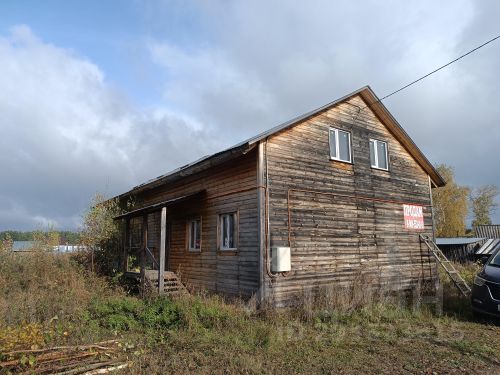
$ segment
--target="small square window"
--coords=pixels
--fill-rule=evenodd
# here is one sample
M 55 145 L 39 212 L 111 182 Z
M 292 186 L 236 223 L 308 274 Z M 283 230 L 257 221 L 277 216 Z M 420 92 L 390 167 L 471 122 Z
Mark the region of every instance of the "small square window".
M 379 169 L 388 170 L 388 162 L 387 143 L 379 140 L 370 139 L 370 153 L 371 167 Z
M 219 216 L 219 250 L 225 251 L 228 250 L 236 250 L 238 245 L 237 246 L 238 236 L 238 226 L 237 215 L 236 211 L 231 213 L 224 213 Z
M 193 219 L 188 222 L 188 250 L 191 251 L 200 251 L 201 249 L 201 219 Z
M 330 128 L 329 133 L 330 155 L 331 159 L 341 161 L 348 162 L 352 162 L 351 144 L 351 133 L 341 130 L 333 128 Z

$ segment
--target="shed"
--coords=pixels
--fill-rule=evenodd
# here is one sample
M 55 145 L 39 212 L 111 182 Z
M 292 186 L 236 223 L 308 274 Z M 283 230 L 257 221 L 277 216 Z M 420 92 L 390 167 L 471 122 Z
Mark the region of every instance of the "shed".
M 464 237 L 457 237 L 455 238 L 436 238 L 436 243 L 437 245 L 449 260 L 455 261 L 463 263 L 467 261 L 474 261 L 475 259 L 474 254 L 481 246 L 486 240 L 485 238 L 476 237 L 472 238 Z
M 499 247 L 500 249 L 500 239 L 489 239 L 484 242 L 484 243 L 480 248 L 476 250 L 475 254 L 475 258 L 478 259 L 486 257 L 488 257 L 494 253 Z
M 433 235 L 431 188 L 445 185 L 444 180 L 370 88 L 366 86 L 334 101 L 233 146 L 139 185 L 116 197 L 123 204 L 132 199 L 136 206 L 116 219 L 123 222 L 123 267 L 126 272 L 141 272 L 142 279 L 156 272 L 161 292 L 164 278 L 176 278 L 189 288 L 245 298 L 256 297 L 258 301 L 281 305 L 299 297 L 306 288 L 317 291 L 326 286 L 352 285 L 357 280 L 363 280 L 363 287 L 385 287 L 394 290 L 408 290 L 422 282 L 435 282 L 437 277 L 436 262 L 418 235 Z
M 26 251 L 32 248 L 35 242 L 33 241 L 13 241 L 12 246 L 12 250 L 15 251 Z

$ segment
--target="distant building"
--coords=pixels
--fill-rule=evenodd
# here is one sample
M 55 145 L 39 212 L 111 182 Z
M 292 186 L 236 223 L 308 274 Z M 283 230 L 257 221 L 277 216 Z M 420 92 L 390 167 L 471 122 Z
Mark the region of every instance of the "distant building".
M 475 252 L 486 242 L 486 238 L 477 237 L 473 238 L 461 237 L 455 238 L 436 238 L 436 243 L 441 250 L 449 260 L 460 262 L 473 261 Z
M 487 239 L 484 243 L 475 253 L 475 257 L 476 259 L 487 258 L 493 254 L 499 247 L 500 249 L 500 239 Z
M 83 251 L 87 247 L 80 245 L 71 245 L 65 244 L 67 245 L 59 245 L 53 246 L 52 250 L 55 252 L 65 253 L 70 252 Z M 30 251 L 33 247 L 35 245 L 35 241 L 13 241 L 12 251 Z
M 25 251 L 29 249 L 33 246 L 34 242 L 35 241 L 13 241 L 12 250 L 15 251 Z
M 475 228 L 476 236 L 478 237 L 482 237 L 492 239 L 500 239 L 500 225 L 480 225 Z
M 57 245 L 59 246 L 54 246 L 53 250 L 57 252 L 65 253 L 72 252 L 82 251 L 86 249 L 86 247 L 81 245 Z

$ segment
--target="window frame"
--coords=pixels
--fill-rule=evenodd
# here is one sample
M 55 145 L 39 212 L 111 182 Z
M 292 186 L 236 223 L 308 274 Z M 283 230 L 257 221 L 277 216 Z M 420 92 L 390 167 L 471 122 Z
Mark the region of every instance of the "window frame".
M 329 143 L 328 141 L 329 148 L 330 160 L 332 160 L 346 163 L 353 164 L 352 143 L 352 133 L 348 131 L 332 127 L 329 127 L 328 137 Z M 340 151 L 339 132 L 342 132 L 348 134 L 349 140 L 349 160 L 345 160 L 340 158 Z M 335 134 L 335 145 L 336 157 L 332 156 L 331 143 L 331 138 L 332 130 Z
M 234 253 L 238 251 L 239 243 L 239 210 L 234 210 L 230 211 L 226 211 L 218 213 L 217 228 L 217 251 L 224 253 Z M 233 236 L 234 242 L 234 246 L 230 248 L 223 247 L 224 239 L 223 240 L 222 221 L 224 216 L 233 214 L 234 218 L 234 231 Z
M 371 168 L 372 168 L 385 171 L 389 171 L 389 153 L 388 146 L 389 148 L 388 142 L 383 140 L 373 138 L 369 138 L 369 146 L 373 141 L 374 145 L 374 153 L 376 165 L 373 164 L 371 158 L 371 152 L 370 155 L 370 162 Z M 377 143 L 381 143 L 385 144 L 385 151 L 386 163 L 387 167 L 383 168 L 379 166 L 378 150 Z
M 187 251 L 193 253 L 197 253 L 201 252 L 202 246 L 202 229 L 203 227 L 202 222 L 202 218 L 201 216 L 199 217 L 195 217 L 188 219 L 186 225 L 187 229 L 186 233 L 187 237 L 186 245 Z M 191 232 L 192 224 L 199 222 L 199 231 L 200 235 L 199 240 L 199 248 L 195 247 L 192 247 L 191 238 Z M 194 228 L 196 234 L 196 227 L 195 229 Z

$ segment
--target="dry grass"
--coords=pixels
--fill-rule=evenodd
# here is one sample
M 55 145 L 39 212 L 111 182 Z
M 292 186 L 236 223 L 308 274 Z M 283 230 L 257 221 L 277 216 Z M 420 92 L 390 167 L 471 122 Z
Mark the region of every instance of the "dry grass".
M 100 331 L 90 330 L 81 324 L 92 301 L 118 294 L 105 280 L 86 271 L 67 254 L 60 254 L 49 251 L 46 243 L 39 242 L 28 252 L 15 252 L 0 249 L 0 352 L 9 349 L 39 347 L 49 343 L 62 343 L 67 344 L 85 339 L 91 340 L 100 338 Z
M 432 310 L 411 302 L 419 297 L 420 285 L 413 296 L 388 294 L 383 287 L 367 289 L 367 275 L 362 275 L 349 286 L 324 287 L 318 292 L 304 291 L 297 307 L 282 309 L 265 308 L 255 312 L 245 301 L 227 302 L 220 297 L 207 295 L 187 296 L 175 300 L 164 298 L 138 299 L 108 285 L 104 280 L 86 272 L 67 255 L 53 254 L 39 249 L 32 253 L 24 254 L 1 253 L 0 258 L 0 352 L 15 348 L 44 347 L 62 343 L 83 344 L 111 338 L 119 338 L 130 366 L 125 372 L 133 374 L 190 373 L 314 373 L 457 373 L 493 373 L 500 370 L 496 352 L 500 351 L 500 327 L 489 323 L 479 323 L 471 320 L 467 302 L 454 292 L 449 283 L 444 282 L 444 316 L 436 316 Z M 475 271 L 472 265 L 460 269 L 469 279 Z
M 15 325 L 23 322 L 32 323 L 42 323 L 54 318 L 61 319 L 68 319 L 81 313 L 95 295 L 102 295 L 111 292 L 105 282 L 87 273 L 71 260 L 70 256 L 65 254 L 57 254 L 39 249 L 35 249 L 30 253 L 18 253 L 12 252 L 0 254 L 0 313 L 3 325 Z

